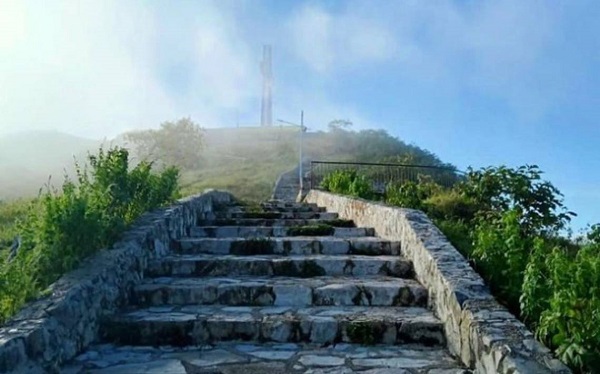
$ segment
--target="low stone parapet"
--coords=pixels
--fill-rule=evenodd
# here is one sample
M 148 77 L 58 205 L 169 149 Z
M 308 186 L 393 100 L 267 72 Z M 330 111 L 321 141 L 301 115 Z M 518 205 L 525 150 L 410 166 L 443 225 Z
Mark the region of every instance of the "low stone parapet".
M 535 340 L 533 335 L 522 323 L 495 300 L 481 278 L 424 213 L 420 211 L 389 206 L 379 203 L 337 195 L 311 189 L 304 201 L 326 207 L 328 211 L 337 212 L 341 218 L 353 220 L 358 226 L 373 227 L 377 235 L 383 238 L 401 242 L 403 255 L 413 262 L 417 280 L 428 289 L 432 308 L 443 323 L 449 350 L 465 364 L 479 373 L 494 373 L 517 374 L 570 373 L 569 369 L 552 355 L 547 348 Z
M 232 202 L 234 197 L 226 192 L 210 190 L 201 194 L 182 199 L 172 206 L 143 214 L 112 248 L 102 250 L 84 261 L 79 268 L 64 275 L 49 288 L 47 296 L 29 304 L 0 329 L 0 373 L 31 373 L 58 372 L 61 364 L 70 360 L 97 340 L 100 321 L 126 304 L 134 286 L 140 283 L 149 260 L 160 258 L 170 253 L 173 241 L 187 235 L 200 219 L 213 218 L 215 206 Z

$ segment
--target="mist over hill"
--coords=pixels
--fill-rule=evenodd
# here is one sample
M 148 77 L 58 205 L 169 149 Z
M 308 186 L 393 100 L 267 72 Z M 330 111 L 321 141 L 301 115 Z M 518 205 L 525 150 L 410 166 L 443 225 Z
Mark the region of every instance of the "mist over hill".
M 200 155 L 202 161 L 198 168 L 182 170 L 181 182 L 183 195 L 197 193 L 206 188 L 226 189 L 237 195 L 254 200 L 263 200 L 268 198 L 278 175 L 296 166 L 298 161 L 299 129 L 275 126 L 267 128 L 256 127 L 204 129 L 203 146 L 196 150 Z M 60 186 L 65 175 L 74 176 L 74 159 L 83 164 L 88 153 L 97 153 L 99 146 L 108 147 L 113 145 L 130 146 L 121 134 L 114 139 L 88 139 L 54 131 L 31 131 L 0 137 L 0 200 L 35 196 L 51 177 L 51 185 Z M 407 144 L 381 130 L 351 131 L 332 127 L 331 130 L 305 133 L 303 143 L 305 159 L 343 161 L 399 162 L 426 165 L 445 165 L 434 154 L 415 145 Z M 132 147 L 132 162 L 139 160 Z
M 27 197 L 36 195 L 41 187 L 48 182 L 50 175 L 53 184 L 58 186 L 62 183 L 65 172 L 72 176 L 73 172 L 74 158 L 83 161 L 88 152 L 95 152 L 103 142 L 102 140 L 89 139 L 75 136 L 55 131 L 30 131 L 0 136 L 0 200 L 21 197 Z

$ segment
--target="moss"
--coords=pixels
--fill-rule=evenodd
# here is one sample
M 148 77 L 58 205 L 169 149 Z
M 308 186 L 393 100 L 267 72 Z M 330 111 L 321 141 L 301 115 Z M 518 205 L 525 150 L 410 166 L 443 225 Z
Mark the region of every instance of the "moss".
M 321 266 L 317 265 L 316 261 L 312 260 L 308 260 L 301 263 L 300 276 L 308 278 L 309 277 L 323 276 L 327 274 L 326 273 L 325 271 Z
M 355 266 L 355 265 L 351 258 L 347 259 L 345 264 L 343 270 L 345 274 L 350 274 L 352 273 Z
M 414 304 L 415 298 L 409 287 L 404 287 L 400 289 L 398 293 L 394 298 L 392 306 L 406 306 Z
M 350 253 L 356 255 L 361 255 L 372 256 L 381 255 L 382 251 L 378 248 L 373 248 L 372 246 L 368 245 L 363 245 L 359 247 L 357 247 L 351 244 Z
M 281 213 L 273 212 L 247 212 L 243 214 L 245 218 L 267 219 L 277 219 L 281 218 Z
M 274 275 L 279 276 L 299 276 L 299 271 L 294 262 L 288 259 L 285 261 L 278 261 L 273 263 L 273 271 Z
M 274 245 L 275 243 L 267 239 L 261 238 L 256 239 L 250 239 L 231 242 L 230 253 L 236 255 L 257 255 L 274 254 Z
M 365 304 L 371 306 L 373 296 L 367 289 L 361 286 L 360 288 L 359 286 L 359 292 L 354 296 L 352 300 L 353 304 L 358 306 L 363 305 L 363 297 L 367 299 L 367 304 Z
M 383 335 L 385 331 L 385 327 L 382 322 L 370 321 L 352 321 L 346 328 L 346 332 L 348 337 L 352 343 L 356 343 L 368 345 L 373 345 L 379 343 L 383 340 Z
M 330 220 L 323 220 L 322 223 L 333 227 L 355 227 L 355 223 L 351 220 L 341 219 L 332 219 Z
M 324 236 L 333 235 L 335 230 L 332 225 L 324 224 L 312 224 L 314 225 L 295 226 L 289 228 L 287 234 L 290 236 Z

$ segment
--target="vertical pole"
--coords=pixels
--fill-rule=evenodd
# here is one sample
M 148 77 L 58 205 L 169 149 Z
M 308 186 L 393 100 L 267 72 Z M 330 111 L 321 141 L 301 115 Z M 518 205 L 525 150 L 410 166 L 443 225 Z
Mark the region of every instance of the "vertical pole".
M 302 164 L 303 152 L 302 147 L 303 149 L 303 136 L 304 128 L 303 121 L 304 115 L 302 109 L 301 114 L 300 128 L 299 141 L 299 181 L 300 193 L 304 192 L 303 191 L 303 168 Z

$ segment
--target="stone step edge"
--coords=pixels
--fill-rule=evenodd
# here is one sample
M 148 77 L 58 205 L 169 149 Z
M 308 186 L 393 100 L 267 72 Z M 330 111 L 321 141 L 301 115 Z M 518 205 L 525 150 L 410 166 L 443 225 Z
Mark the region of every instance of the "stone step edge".
M 262 277 L 254 280 L 250 277 L 196 277 L 190 278 L 162 277 L 146 279 L 134 287 L 132 295 L 133 303 L 139 306 L 182 305 L 195 303 L 204 305 L 223 304 L 234 306 L 314 306 L 337 305 L 350 306 L 354 305 L 371 306 L 415 306 L 426 307 L 428 302 L 428 290 L 415 280 L 389 277 L 376 277 L 360 278 L 342 277 L 336 283 L 337 277 L 302 278 L 278 277 Z
M 428 309 L 415 307 L 316 307 L 299 309 L 290 307 L 198 307 L 194 305 L 181 307 L 159 307 L 140 309 L 113 316 L 103 324 L 102 336 L 108 341 L 116 341 L 121 344 L 136 345 L 174 345 L 179 346 L 203 344 L 209 342 L 238 340 L 268 342 L 304 342 L 325 344 L 346 343 L 375 344 L 394 344 L 417 343 L 432 346 L 445 344 L 443 325 Z M 347 314 L 337 314 L 344 310 Z
M 235 226 L 216 226 L 196 226 L 191 228 L 189 237 L 194 238 L 210 238 L 227 237 L 231 236 L 236 237 L 247 237 L 251 235 L 277 237 L 297 237 L 300 235 L 289 235 L 292 230 L 293 226 L 245 226 L 241 225 Z M 329 236 L 341 238 L 358 237 L 375 237 L 375 232 L 373 228 L 357 227 L 332 227 L 333 232 L 329 234 L 319 235 L 313 235 L 316 237 L 325 237 Z M 238 235 L 227 235 L 232 232 Z M 266 235 L 261 233 L 267 233 Z

